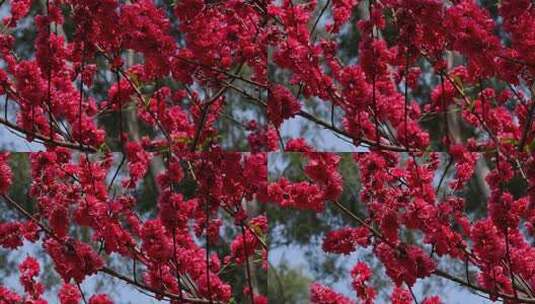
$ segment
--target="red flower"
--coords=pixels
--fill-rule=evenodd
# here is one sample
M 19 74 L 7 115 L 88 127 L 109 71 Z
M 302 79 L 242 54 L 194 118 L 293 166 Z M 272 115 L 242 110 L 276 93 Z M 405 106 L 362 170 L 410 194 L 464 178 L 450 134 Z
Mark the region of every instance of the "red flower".
M 104 294 L 101 294 L 97 295 L 93 295 L 89 300 L 89 304 L 113 304 L 113 301 L 109 299 L 110 298 L 106 295 Z
M 86 276 L 91 275 L 95 273 L 102 268 L 103 262 L 96 252 L 88 245 L 80 241 L 67 239 L 63 245 L 53 239 L 49 239 L 45 241 L 44 248 L 51 257 L 54 263 L 55 268 L 64 280 L 64 281 L 69 282 L 72 278 L 78 283 L 82 282 Z
M 373 303 L 376 296 L 376 290 L 368 286 L 368 282 L 371 277 L 372 273 L 369 267 L 365 263 L 359 262 L 354 266 L 351 272 L 352 279 L 352 286 L 355 291 L 360 299 L 365 303 Z
M 270 120 L 276 128 L 279 128 L 283 121 L 287 119 L 295 116 L 300 110 L 301 106 L 298 100 L 294 97 L 290 91 L 283 86 L 277 85 L 270 89 L 270 98 L 268 102 L 267 115 Z
M 61 304 L 79 304 L 82 298 L 78 288 L 73 285 L 65 283 L 64 283 L 61 288 L 59 292 L 59 299 Z
M 25 292 L 32 296 L 35 299 L 39 298 L 43 294 L 44 290 L 44 286 L 42 284 L 35 281 L 35 277 L 39 275 L 40 270 L 38 261 L 31 257 L 27 257 L 19 266 L 20 275 L 19 280 L 24 288 Z
M 15 222 L 8 222 L 6 223 L 0 223 L 0 246 L 10 249 L 15 249 L 23 245 L 22 234 L 22 224 Z
M 395 287 L 393 291 L 391 296 L 391 300 L 392 304 L 412 304 L 413 300 L 411 295 L 408 290 L 399 287 Z
M 0 194 L 3 194 L 7 192 L 12 182 L 11 180 L 12 174 L 11 169 L 8 164 L 7 161 L 9 154 L 5 152 L 1 153 L 0 154 Z
M 367 229 L 363 227 L 359 228 L 351 228 L 347 227 L 337 230 L 329 231 L 324 238 L 322 247 L 324 251 L 332 253 L 344 254 L 348 254 L 356 250 L 356 246 L 359 245 L 366 247 L 368 244 L 368 235 L 369 233 Z
M 342 295 L 335 292 L 327 287 L 317 283 L 313 283 L 310 287 L 310 295 L 311 293 L 310 300 L 311 304 L 354 304 L 354 302 L 348 298 Z

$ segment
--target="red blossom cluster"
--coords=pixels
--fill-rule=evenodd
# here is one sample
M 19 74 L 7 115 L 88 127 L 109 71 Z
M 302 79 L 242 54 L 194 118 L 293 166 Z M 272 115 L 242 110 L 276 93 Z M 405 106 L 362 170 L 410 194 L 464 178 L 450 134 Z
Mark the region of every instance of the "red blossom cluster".
M 23 203 L 12 198 L 8 191 L 1 194 L 8 208 L 19 211 L 28 220 L 1 222 L 1 247 L 13 250 L 22 247 L 24 240 L 42 246 L 52 260 L 54 268 L 64 283 L 58 295 L 60 303 L 79 303 L 84 296 L 78 286 L 94 274 L 105 274 L 153 294 L 155 298 L 180 303 L 199 302 L 228 303 L 233 296 L 231 283 L 221 278 L 221 271 L 233 265 L 240 267 L 267 269 L 267 218 L 263 215 L 253 216 L 250 204 L 266 201 L 267 161 L 265 154 L 248 154 L 215 152 L 201 153 L 169 154 L 169 169 L 159 173 L 158 180 L 159 195 L 156 216 L 146 219 L 136 209 L 136 201 L 130 190 L 133 176 L 140 173 L 130 173 L 120 185 L 122 190 L 120 194 L 109 192 L 109 176 L 118 174 L 112 163 L 115 154 L 108 154 L 101 159 L 72 153 L 63 147 L 30 154 L 32 183 L 29 194 L 37 203 L 35 212 L 28 211 Z M 0 296 L 1 303 L 12 303 L 9 298 L 28 299 L 26 303 L 47 303 L 42 297 L 44 286 L 39 281 L 39 263 L 29 256 L 20 266 L 20 280 L 26 294 L 18 295 L 4 287 Z M 136 264 L 133 276 L 121 273 L 107 264 L 107 260 L 117 254 Z M 222 220 L 227 217 L 232 218 L 225 230 L 234 227 L 235 233 L 229 244 L 225 245 L 222 238 Z M 177 185 L 187 181 L 195 183 L 195 196 L 189 197 L 178 191 Z M 114 303 L 106 294 L 88 297 L 90 304 Z M 1 164 L 6 185 L 10 184 L 11 174 L 5 156 Z M 263 296 L 250 289 L 243 298 L 254 298 L 255 303 L 265 303 Z M 90 239 L 75 239 L 75 230 L 90 228 Z M 141 158 L 128 156 L 128 171 L 136 170 Z M 228 245 L 228 254 L 222 255 L 214 249 Z M 139 177 L 147 175 L 144 170 Z
M 525 93 L 533 86 L 534 57 L 525 48 L 534 41 L 535 31 L 531 26 L 535 21 L 534 5 L 529 1 L 502 1 L 494 6 L 471 0 L 454 1 L 426 0 L 372 1 L 308 1 L 298 2 L 287 0 L 268 4 L 268 12 L 273 16 L 270 45 L 273 49 L 273 69 L 280 72 L 277 81 L 284 84 L 272 84 L 270 89 L 273 93 L 268 97 L 268 117 L 276 129 L 294 128 L 299 125 L 289 120 L 296 115 L 305 120 L 301 127 L 303 131 L 314 125 L 327 129 L 358 147 L 362 145 L 394 151 L 425 151 L 431 146 L 442 151 L 448 150 L 450 145 L 459 144 L 474 152 L 500 147 L 500 152 L 509 153 L 513 150 L 525 151 L 533 140 L 534 101 Z M 458 116 L 469 126 L 477 130 L 467 139 L 461 139 L 452 127 L 452 116 Z M 429 119 L 440 122 L 441 130 L 429 130 L 426 123 Z M 357 49 L 355 54 L 346 55 L 348 45 Z M 314 109 L 321 106 L 331 109 L 318 114 Z M 358 41 L 343 40 L 356 32 Z M 312 138 L 305 139 L 323 149 L 323 145 Z M 281 92 L 287 107 L 281 107 Z M 431 81 L 432 91 L 426 94 Z M 298 132 L 284 134 L 291 137 Z M 315 107 L 306 107 L 312 101 Z
M 11 8 L 3 23 L 7 30 L 0 34 L 0 56 L 3 64 L 0 73 L 0 92 L 7 97 L 6 103 L 16 107 L 16 122 L 5 116 L 0 123 L 22 134 L 30 141 L 73 148 L 79 146 L 83 151 L 117 150 L 113 141 L 120 142 L 121 148 L 126 140 L 142 141 L 144 148 L 166 147 L 176 150 L 195 150 L 220 146 L 220 131 L 216 121 L 224 119 L 222 111 L 233 111 L 236 101 L 229 97 L 232 93 L 244 96 L 263 96 L 267 91 L 267 32 L 265 8 L 261 5 L 240 0 L 219 2 L 215 5 L 201 1 L 183 1 L 170 5 L 148 0 L 131 2 L 113 0 L 85 1 L 48 1 L 31 10 L 32 1 L 7 1 Z M 20 41 L 16 34 L 23 26 L 22 21 L 29 19 L 35 21 L 34 57 L 19 56 L 15 50 Z M 152 130 L 145 136 L 134 134 L 126 122 L 128 115 L 144 127 Z M 109 133 L 100 122 L 110 116 L 119 120 L 118 132 Z M 265 106 L 262 98 L 254 100 L 250 110 L 260 113 Z M 257 114 L 243 123 L 254 123 L 263 120 L 262 114 Z
M 324 1 L 198 0 L 161 1 L 77 0 L 7 0 L 0 35 L 0 94 L 6 97 L 0 124 L 29 142 L 40 143 L 43 151 L 28 154 L 30 183 L 25 202 L 12 195 L 16 170 L 8 153 L 0 153 L 0 202 L 3 216 L 0 222 L 0 247 L 9 252 L 22 250 L 25 244 L 42 247 L 62 281 L 57 300 L 62 304 L 114 304 L 109 294 L 86 295 L 80 286 L 89 276 L 106 275 L 140 290 L 158 300 L 174 303 L 236 303 L 265 304 L 269 297 L 253 283 L 252 269 L 268 272 L 269 216 L 263 208 L 292 209 L 321 216 L 335 209 L 353 224 L 333 227 L 321 236 L 324 254 L 356 256 L 347 274 L 359 303 L 374 303 L 382 291 L 374 286 L 375 269 L 358 254 L 365 250 L 378 261 L 392 286 L 390 301 L 397 304 L 418 302 L 412 289 L 418 281 L 437 276 L 506 303 L 535 303 L 535 249 L 532 243 L 535 227 L 535 4 L 528 0 L 483 1 L 467 0 L 328 0 Z M 324 148 L 319 139 L 305 135 L 316 126 L 366 152 L 352 154 L 350 162 L 358 168 L 360 193 L 348 201 L 341 168 L 341 154 L 315 152 Z M 19 266 L 20 294 L 0 284 L 0 303 L 46 303 L 38 259 L 29 255 Z M 300 181 L 284 176 L 268 182 L 268 151 L 294 152 L 306 159 Z M 358 303 L 349 297 L 317 282 L 310 286 L 311 304 Z M 142 213 L 138 188 L 152 175 L 156 196 L 151 201 L 152 213 Z M 466 189 L 477 178 L 485 190 L 478 203 L 484 214 L 471 215 Z M 466 268 L 466 276 L 442 268 L 445 260 Z M 109 261 L 117 256 L 133 268 L 115 269 Z M 225 274 L 242 268 L 243 280 L 236 284 Z M 445 303 L 436 295 L 417 303 L 432 304 Z M 225 124 L 238 125 L 238 135 Z M 20 38 L 29 30 L 32 41 Z
M 323 238 L 322 248 L 326 253 L 347 255 L 354 252 L 371 251 L 395 287 L 392 297 L 392 303 L 413 303 L 415 296 L 408 291 L 419 281 L 435 275 L 477 290 L 494 300 L 500 299 L 510 303 L 522 302 L 531 297 L 529 289 L 534 288 L 534 249 L 531 245 L 534 197 L 524 189 L 520 191 L 520 197 L 515 197 L 509 187 L 515 178 L 523 178 L 523 174 L 527 174 L 525 182 L 533 188 L 533 170 L 523 173 L 526 168 L 520 157 L 518 167 L 513 167 L 506 157 L 500 155 L 500 167 L 491 168 L 484 182 L 489 189 L 488 201 L 479 203 L 487 205 L 488 213 L 481 219 L 472 219 L 467 211 L 466 201 L 461 192 L 474 175 L 475 159 L 478 155 L 456 148 L 450 154 L 437 152 L 400 154 L 395 152 L 383 151 L 347 154 L 359 170 L 361 189 L 359 201 L 349 200 L 350 206 L 346 206 L 335 196 L 321 196 L 322 185 L 327 184 L 336 189 L 342 189 L 344 183 L 339 172 L 338 155 L 326 153 L 301 153 L 306 162 L 302 169 L 308 181 L 292 182 L 283 177 L 268 186 L 268 192 L 272 202 L 283 208 L 291 207 L 311 210 L 320 213 L 327 208 L 334 209 L 356 225 L 329 230 Z M 351 271 L 352 285 L 358 297 L 365 303 L 373 303 L 378 291 L 368 281 L 374 274 L 363 261 L 358 261 Z M 321 285 L 315 285 L 311 288 L 312 302 L 317 303 L 345 303 L 349 300 Z M 301 200 L 299 204 L 289 204 L 286 195 L 292 198 L 292 193 L 280 189 L 292 189 L 303 186 L 316 188 L 321 198 L 316 201 Z M 441 262 L 452 260 L 467 268 L 466 276 L 448 272 L 441 267 Z M 320 160 L 324 161 L 321 174 L 311 170 Z M 438 297 L 430 297 L 424 303 L 442 303 Z M 475 280 L 468 273 L 469 266 L 477 269 Z M 353 208 L 364 208 L 363 215 L 352 212 Z M 455 162 L 456 174 L 448 173 Z M 533 154 L 523 161 L 533 162 Z M 415 239 L 404 237 L 409 232 Z M 496 160 L 492 155 L 488 161 Z

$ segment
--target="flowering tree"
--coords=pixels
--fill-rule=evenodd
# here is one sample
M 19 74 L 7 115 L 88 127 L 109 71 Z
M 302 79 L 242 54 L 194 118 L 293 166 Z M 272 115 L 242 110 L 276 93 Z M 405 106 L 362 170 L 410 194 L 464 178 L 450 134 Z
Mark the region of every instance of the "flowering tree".
M 228 303 L 234 301 L 264 303 L 264 297 L 258 294 L 266 286 L 258 272 L 266 268 L 267 248 L 265 237 L 268 222 L 254 202 L 266 200 L 266 154 L 217 153 L 173 155 L 165 159 L 167 168 L 157 176 L 158 192 L 156 215 L 146 217 L 138 210 L 135 185 L 148 168 L 151 156 L 144 152 L 129 155 L 127 174 L 118 174 L 120 166 L 113 170 L 114 155 L 110 154 L 99 157 L 75 156 L 65 148 L 55 148 L 45 152 L 29 154 L 32 181 L 27 195 L 31 201 L 21 202 L 14 199 L 9 191 L 12 171 L 7 162 L 7 154 L 2 155 L 1 195 L 5 210 L 18 212 L 20 220 L 11 220 L 0 223 L 0 246 L 10 250 L 17 250 L 26 241 L 40 246 L 51 259 L 55 270 L 63 281 L 59 294 L 60 303 L 78 303 L 87 298 L 80 286 L 91 275 L 105 275 L 130 285 L 157 299 L 180 303 Z M 46 303 L 43 297 L 44 285 L 38 281 L 40 266 L 35 257 L 29 256 L 19 265 L 20 280 L 25 294 L 18 294 L 4 287 L 0 288 L 0 303 Z M 88 303 L 113 303 L 106 294 L 87 295 Z M 237 279 L 235 273 L 244 273 L 241 285 L 230 285 L 229 278 Z M 91 230 L 90 237 L 84 239 L 78 232 L 81 228 Z M 114 260 L 120 262 L 119 269 L 110 266 Z M 231 232 L 229 236 L 221 235 L 221 228 Z
M 20 1 L 8 1 L 11 8 L 3 23 L 1 56 L 3 65 L 0 75 L 0 93 L 6 96 L 4 116 L 0 123 L 29 140 L 88 152 L 107 151 L 121 151 L 129 141 L 139 142 L 145 149 L 203 150 L 226 143 L 233 150 L 262 150 L 263 118 L 261 105 L 253 103 L 252 97 L 262 100 L 265 93 L 266 73 L 265 30 L 262 10 L 253 4 L 245 5 L 239 1 L 206 6 L 202 1 L 182 1 L 173 5 L 149 1 L 48 1 L 44 2 Z M 250 135 L 250 143 L 245 149 L 240 142 L 230 142 L 233 133 L 227 129 L 228 121 Z M 21 50 L 20 44 L 32 44 L 34 51 Z M 27 36 L 28 22 L 35 38 Z M 239 115 L 244 107 L 249 111 L 247 116 Z M 37 7 L 30 10 L 32 4 Z
M 390 286 L 394 287 L 390 298 L 393 303 L 444 303 L 436 295 L 441 293 L 440 289 L 429 288 L 432 296 L 422 299 L 411 291 L 417 280 L 431 280 L 436 277 L 467 288 L 487 298 L 513 303 L 530 303 L 534 298 L 531 290 L 533 274 L 531 270 L 534 251 L 531 243 L 533 231 L 533 196 L 528 196 L 526 182 L 518 181 L 520 174 L 515 177 L 515 170 L 503 159 L 497 160 L 493 154 L 488 155 L 476 153 L 450 154 L 434 152 L 419 154 L 376 151 L 367 153 L 343 154 L 345 167 L 350 161 L 358 170 L 358 176 L 342 175 L 341 155 L 326 153 L 306 152 L 297 155 L 304 161 L 292 166 L 302 166 L 303 175 L 297 180 L 288 180 L 288 170 L 268 185 L 268 195 L 278 208 L 284 208 L 287 212 L 308 213 L 315 226 L 328 227 L 309 232 L 309 240 L 320 236 L 323 255 L 351 255 L 348 275 L 359 302 L 372 303 Z M 470 197 L 466 191 L 477 161 L 484 160 L 500 162 L 500 167 L 492 168 L 485 178 L 484 186 L 489 189 L 490 195 L 487 202 L 476 201 L 477 207 L 485 206 L 487 210 L 482 214 L 471 212 L 468 203 Z M 312 284 L 310 291 L 310 302 L 315 303 L 354 303 L 354 301 L 320 284 Z M 296 214 L 271 223 L 273 229 L 296 229 L 302 222 L 291 223 Z M 375 287 L 372 280 L 383 271 L 387 274 L 386 286 Z M 348 189 L 347 177 L 360 180 L 360 188 Z M 514 183 L 524 184 L 519 189 Z
M 529 47 L 533 40 L 534 7 L 531 1 L 485 1 L 481 5 L 473 1 L 348 1 L 325 1 L 321 6 L 316 1 L 297 3 L 288 0 L 268 8 L 273 17 L 270 62 L 273 66 L 272 80 L 279 83 L 271 85 L 267 114 L 274 128 L 284 127 L 284 121 L 301 119 L 304 132 L 315 125 L 324 128 L 355 147 L 369 146 L 375 149 L 394 151 L 449 151 L 449 146 L 458 144 L 471 151 L 486 151 L 496 148 L 500 153 L 513 157 L 512 153 L 528 153 L 532 150 L 534 103 L 530 96 L 533 83 L 533 55 Z M 311 137 L 304 137 L 309 143 L 316 144 Z
M 59 303 L 112 303 L 109 295 L 86 295 L 81 285 L 91 275 L 106 275 L 130 285 L 152 297 L 177 303 L 263 302 L 262 262 L 267 256 L 265 236 L 267 222 L 257 203 L 265 199 L 266 171 L 265 154 L 225 154 L 221 150 L 265 151 L 263 106 L 253 101 L 264 99 L 266 84 L 265 9 L 256 2 L 233 1 L 224 3 L 143 1 L 15 1 L 1 1 L 3 11 L 0 58 L 0 92 L 5 98 L 0 124 L 7 130 L 45 151 L 28 154 L 31 183 L 25 195 L 14 195 L 12 177 L 20 169 L 7 152 L 1 155 L 0 191 L 3 217 L 0 226 L 0 247 L 25 252 L 24 241 L 40 248 L 52 261 L 54 270 L 61 278 Z M 0 303 L 44 303 L 46 284 L 40 283 L 40 261 L 30 255 L 19 266 L 21 289 L 0 288 Z M 149 174 L 156 188 L 147 213 L 140 210 L 139 186 Z M 121 261 L 121 267 L 112 267 L 113 262 Z
M 274 129 L 279 130 L 280 144 L 285 151 L 301 151 L 308 162 L 303 169 L 304 179 L 291 182 L 284 176 L 269 185 L 270 200 L 280 207 L 308 211 L 325 215 L 331 205 L 353 221 L 347 226 L 325 233 L 323 250 L 331 254 L 348 254 L 360 248 L 368 248 L 381 263 L 395 288 L 391 300 L 395 303 L 418 302 L 417 297 L 409 292 L 417 279 L 438 276 L 476 291 L 493 300 L 527 303 L 533 301 L 531 264 L 532 214 L 534 199 L 534 143 L 533 58 L 528 46 L 533 41 L 535 9 L 531 1 L 334 1 L 282 1 L 269 7 L 268 11 L 274 16 L 271 24 L 274 32 L 269 61 L 274 66 L 267 115 Z M 306 134 L 314 126 L 322 128 L 351 145 L 352 149 L 365 147 L 369 153 L 355 156 L 362 188 L 359 199 L 350 200 L 348 206 L 339 202 L 344 185 L 338 170 L 338 157 L 331 154 L 317 154 L 312 151 L 330 149 Z M 361 302 L 372 303 L 377 294 L 370 281 L 374 274 L 362 260 L 356 263 L 351 273 L 353 287 Z M 483 210 L 484 216 L 475 217 L 467 212 L 465 190 L 472 177 L 481 181 L 484 194 L 478 204 Z M 324 286 L 311 286 L 311 303 L 353 303 L 350 299 Z M 440 267 L 444 260 L 451 259 L 466 266 L 465 276 L 449 272 Z M 365 206 L 362 215 L 351 211 L 357 202 Z M 302 126 L 302 139 L 287 130 Z M 425 298 L 424 303 L 438 303 L 439 298 Z M 408 232 L 417 236 L 412 241 L 403 238 Z M 456 172 L 448 182 L 449 170 Z
M 39 143 L 40 152 L 28 153 L 30 183 L 23 195 L 14 193 L 14 177 L 20 169 L 8 152 L 0 155 L 0 196 L 3 216 L 0 223 L 0 246 L 6 251 L 24 251 L 24 244 L 34 244 L 51 259 L 54 271 L 61 277 L 60 303 L 113 303 L 110 294 L 87 294 L 82 285 L 88 277 L 105 275 L 137 289 L 151 297 L 176 303 L 266 303 L 262 273 L 268 270 L 266 234 L 269 230 L 264 205 L 285 212 L 288 208 L 321 214 L 334 208 L 350 220 L 324 232 L 323 251 L 343 255 L 365 247 L 380 262 L 393 286 L 392 303 L 420 302 L 411 289 L 417 280 L 438 276 L 498 301 L 522 303 L 535 302 L 535 252 L 532 246 L 535 194 L 534 70 L 535 8 L 531 1 L 347 0 L 306 1 L 208 0 L 151 1 L 147 0 L 8 0 L 0 3 L 4 9 L 0 37 L 0 92 L 5 98 L 0 125 L 28 143 Z M 327 148 L 307 131 L 317 127 L 367 153 L 353 155 L 362 189 L 358 200 L 339 200 L 346 187 L 338 168 L 339 155 L 314 152 Z M 19 291 L 0 286 L 0 303 L 44 303 L 47 285 L 40 281 L 41 261 L 30 255 L 19 264 Z M 300 152 L 305 159 L 303 180 L 281 178 L 268 183 L 268 151 Z M 378 292 L 371 282 L 374 272 L 363 259 L 349 271 L 359 302 L 373 303 Z M 311 285 L 311 303 L 354 303 L 351 299 L 319 283 Z M 477 178 L 484 193 L 479 203 L 484 215 L 469 214 L 465 192 L 472 178 Z M 145 211 L 141 206 L 140 192 L 151 177 L 154 188 Z M 466 274 L 453 273 L 441 265 L 446 259 L 465 266 Z M 422 300 L 428 304 L 442 301 L 434 296 Z

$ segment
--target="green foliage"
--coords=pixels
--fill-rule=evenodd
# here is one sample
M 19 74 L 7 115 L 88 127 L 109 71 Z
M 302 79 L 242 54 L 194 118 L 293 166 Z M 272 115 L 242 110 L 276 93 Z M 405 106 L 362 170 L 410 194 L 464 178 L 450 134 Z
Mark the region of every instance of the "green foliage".
M 302 272 L 302 268 L 292 267 L 285 261 L 281 261 L 281 264 L 275 266 L 271 265 L 268 275 L 268 303 L 287 304 L 293 304 L 308 303 L 308 290 L 309 284 L 314 280 Z
M 24 203 L 24 207 L 29 211 L 32 212 L 34 208 L 34 205 L 31 199 L 27 194 L 31 183 L 31 173 L 30 168 L 29 157 L 27 153 L 10 153 L 9 160 L 9 164 L 12 169 L 12 184 L 9 190 L 9 195 L 16 201 Z M 21 216 L 14 213 L 9 215 L 9 219 L 13 219 L 13 216 Z

